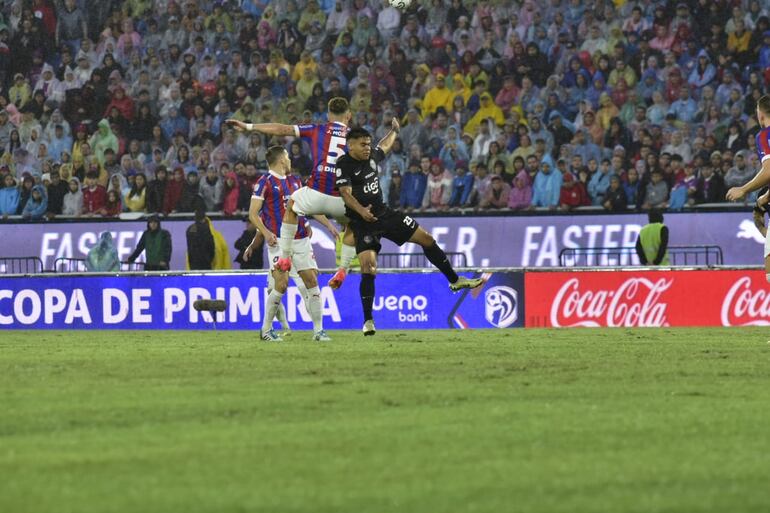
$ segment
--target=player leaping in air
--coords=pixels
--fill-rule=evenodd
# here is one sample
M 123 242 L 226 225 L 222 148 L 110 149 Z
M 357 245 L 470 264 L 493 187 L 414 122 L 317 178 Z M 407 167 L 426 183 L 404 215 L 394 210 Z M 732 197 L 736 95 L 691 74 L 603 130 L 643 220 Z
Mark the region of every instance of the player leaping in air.
M 292 242 L 297 231 L 298 216 L 324 215 L 333 218 L 343 225 L 347 225 L 344 203 L 335 187 L 335 167 L 337 159 L 344 154 L 349 123 L 352 116 L 347 99 L 336 97 L 328 101 L 328 124 L 290 125 L 274 123 L 251 124 L 235 120 L 227 120 L 227 124 L 241 131 L 253 131 L 272 136 L 290 136 L 299 137 L 308 142 L 312 151 L 311 159 L 313 163 L 312 173 L 306 185 L 293 193 L 286 209 L 279 237 L 280 257 L 275 266 L 282 271 L 288 271 L 291 267 Z M 352 231 L 346 228 L 341 253 L 341 266 L 329 282 L 329 286 L 334 289 L 341 286 L 350 268 L 351 262 L 355 257 L 355 244 Z
M 742 186 L 730 188 L 726 196 L 729 201 L 738 201 L 742 199 L 748 194 L 770 185 L 770 96 L 764 95 L 757 101 L 756 114 L 761 129 L 756 136 L 756 145 L 761 167 L 760 171 L 748 182 Z M 755 224 L 757 220 L 757 214 L 762 217 L 764 223 L 764 214 L 770 201 L 770 189 L 758 198 L 755 207 Z M 767 280 L 770 282 L 770 238 L 766 238 L 764 253 Z
M 448 280 L 452 291 L 477 287 L 483 284 L 482 278 L 470 279 L 457 275 L 443 250 L 437 244 L 433 237 L 420 227 L 414 219 L 388 207 L 384 203 L 379 181 L 379 163 L 383 161 L 393 145 L 400 127 L 397 118 L 392 118 L 392 130 L 381 140 L 376 148 L 372 150 L 370 134 L 363 128 L 354 128 L 347 135 L 347 153 L 337 161 L 336 184 L 345 203 L 347 216 L 350 220 L 349 227 L 355 235 L 355 244 L 361 266 L 360 292 L 364 315 L 363 335 L 374 335 L 375 329 L 372 313 L 375 289 L 374 285 L 377 255 L 381 248 L 380 240 L 383 236 L 400 246 L 409 241 L 421 246 L 428 260 L 444 274 Z

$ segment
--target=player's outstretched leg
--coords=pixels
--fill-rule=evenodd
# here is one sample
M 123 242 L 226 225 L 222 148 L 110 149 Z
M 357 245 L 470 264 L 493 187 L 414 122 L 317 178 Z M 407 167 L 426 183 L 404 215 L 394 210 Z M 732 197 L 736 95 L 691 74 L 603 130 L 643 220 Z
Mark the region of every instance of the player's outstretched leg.
M 360 295 L 363 309 L 364 323 L 362 332 L 366 336 L 370 336 L 374 335 L 376 331 L 373 318 L 373 304 L 375 292 L 376 260 L 376 252 L 372 250 L 368 250 L 359 254 L 359 260 L 361 264 L 361 272 Z
M 430 262 L 443 273 L 450 283 L 450 289 L 454 292 L 464 289 L 472 289 L 480 286 L 485 282 L 480 278 L 475 278 L 471 279 L 457 275 L 444 251 L 439 247 L 431 235 L 421 228 L 418 228 L 409 241 L 421 245 L 424 253 Z
M 293 210 L 294 201 L 290 198 L 282 220 L 280 231 L 279 244 L 281 251 L 281 256 L 275 265 L 276 269 L 287 273 L 291 267 L 291 258 L 294 238 L 298 228 L 298 216 Z
M 356 255 L 355 240 L 352 229 L 351 230 L 348 224 L 345 229 L 343 237 L 343 242 L 341 250 L 341 258 L 340 267 L 328 283 L 329 287 L 335 290 L 340 288 L 346 277 L 352 262 Z

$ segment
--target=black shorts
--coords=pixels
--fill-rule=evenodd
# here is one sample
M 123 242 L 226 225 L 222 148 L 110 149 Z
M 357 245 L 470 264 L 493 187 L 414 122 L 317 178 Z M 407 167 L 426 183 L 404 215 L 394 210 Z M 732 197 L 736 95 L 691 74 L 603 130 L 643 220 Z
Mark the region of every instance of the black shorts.
M 418 223 L 412 218 L 398 211 L 387 209 L 382 215 L 378 215 L 376 222 L 367 222 L 361 219 L 352 219 L 350 224 L 355 237 L 356 252 L 360 255 L 363 251 L 372 250 L 378 253 L 381 249 L 380 238 L 385 237 L 400 246 L 409 241 L 419 227 Z

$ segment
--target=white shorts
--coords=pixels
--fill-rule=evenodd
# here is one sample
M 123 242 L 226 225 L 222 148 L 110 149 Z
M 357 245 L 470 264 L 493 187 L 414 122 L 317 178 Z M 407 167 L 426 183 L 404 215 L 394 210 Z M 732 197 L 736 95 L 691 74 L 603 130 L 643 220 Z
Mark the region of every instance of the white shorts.
M 765 239 L 764 248 L 764 256 L 765 260 L 769 255 L 770 257 L 770 233 L 769 231 Z
M 344 200 L 340 197 L 331 196 L 305 186 L 304 186 L 292 193 L 291 198 L 294 203 L 293 209 L 296 214 L 306 216 L 321 215 L 325 215 L 336 220 L 342 224 L 347 224 L 348 220 L 345 216 L 345 207 Z
M 312 248 L 309 236 L 302 239 L 295 239 L 293 243 L 292 265 L 290 272 L 290 277 L 297 277 L 299 271 L 312 270 L 318 270 L 318 268 Z M 270 265 L 271 271 L 280 257 L 281 252 L 279 245 L 274 246 L 268 246 L 268 254 Z

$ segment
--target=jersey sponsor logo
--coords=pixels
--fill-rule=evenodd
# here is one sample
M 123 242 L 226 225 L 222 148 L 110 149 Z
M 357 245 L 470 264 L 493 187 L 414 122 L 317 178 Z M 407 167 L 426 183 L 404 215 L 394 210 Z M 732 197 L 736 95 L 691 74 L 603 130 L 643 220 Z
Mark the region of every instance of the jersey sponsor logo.
M 366 184 L 363 188 L 363 192 L 366 194 L 377 194 L 379 191 L 379 183 L 378 181 L 374 181 L 374 182 Z
M 515 289 L 505 286 L 497 286 L 486 291 L 485 296 L 485 319 L 492 325 L 498 328 L 506 328 L 510 326 L 518 320 L 518 293 Z

